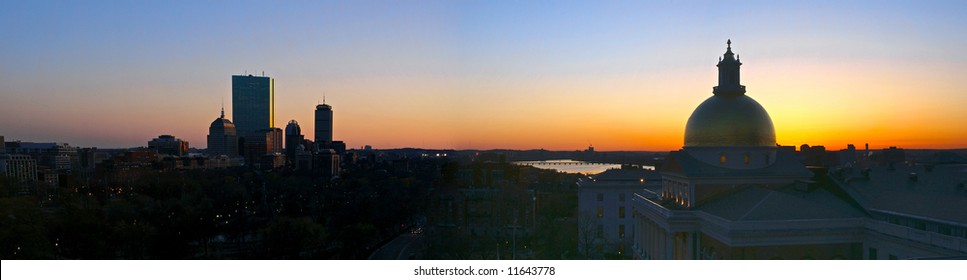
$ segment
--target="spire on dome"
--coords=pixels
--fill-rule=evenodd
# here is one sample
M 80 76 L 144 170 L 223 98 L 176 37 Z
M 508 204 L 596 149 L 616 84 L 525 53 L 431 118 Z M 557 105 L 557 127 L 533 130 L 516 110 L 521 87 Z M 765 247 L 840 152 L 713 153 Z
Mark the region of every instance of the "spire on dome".
M 727 50 L 724 55 L 724 60 L 734 60 L 734 54 L 731 49 L 731 39 L 727 40 Z
M 740 84 L 740 67 L 742 63 L 736 59 L 737 55 L 734 54 L 731 49 L 731 40 L 727 39 L 727 50 L 723 56 L 720 59 L 717 65 L 719 72 L 719 77 L 718 86 L 713 87 L 713 93 L 717 95 L 728 95 L 732 96 L 737 95 L 743 95 L 745 92 L 745 86 Z

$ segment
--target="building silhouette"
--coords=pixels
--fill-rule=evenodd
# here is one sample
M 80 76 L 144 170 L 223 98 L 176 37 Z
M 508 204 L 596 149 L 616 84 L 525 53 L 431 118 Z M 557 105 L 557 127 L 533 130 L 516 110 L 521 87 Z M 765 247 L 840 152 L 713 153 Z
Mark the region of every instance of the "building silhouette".
M 641 259 L 743 259 L 858 258 L 860 242 L 851 238 L 855 228 L 829 228 L 863 217 L 862 210 L 853 208 L 829 192 L 821 190 L 809 191 L 811 172 L 787 149 L 778 149 L 772 120 L 764 108 L 746 94 L 746 87 L 740 83 L 740 67 L 742 63 L 732 51 L 730 39 L 725 53 L 717 65 L 719 74 L 718 86 L 713 87 L 713 94 L 695 109 L 685 126 L 685 143 L 681 150 L 671 153 L 663 164 L 661 193 L 655 195 L 637 194 L 635 198 L 635 257 Z
M 320 145 L 327 145 L 333 142 L 333 114 L 332 107 L 329 105 L 324 103 L 316 106 L 315 115 L 315 142 Z
M 346 151 L 346 144 L 342 141 L 337 141 L 333 140 L 333 114 L 332 107 L 324 102 L 316 106 L 315 117 L 315 143 L 317 151 L 321 152 L 326 149 L 332 149 L 337 154 L 344 154 Z
M 5 143 L 6 152 L 10 154 L 18 154 L 27 155 L 31 157 L 36 161 L 37 165 L 50 169 L 65 171 L 72 171 L 78 164 L 77 148 L 65 143 L 44 142 L 40 143 L 30 142 L 15 141 Z
M 171 135 L 160 135 L 160 136 L 148 142 L 148 148 L 152 149 L 156 151 L 160 154 L 164 154 L 174 156 L 182 156 L 186 155 L 188 148 L 188 142 L 184 140 L 175 137 Z
M 275 102 L 274 79 L 264 76 L 242 75 L 232 75 L 232 93 L 233 115 L 234 124 L 236 128 L 237 135 L 243 138 L 254 132 L 267 129 L 274 128 Z
M 209 156 L 221 156 L 234 157 L 238 156 L 238 139 L 235 125 L 229 120 L 225 118 L 224 109 L 222 109 L 220 117 L 216 119 L 211 123 L 207 139 Z
M 787 242 L 769 244 L 775 236 L 762 235 L 762 228 L 740 232 L 745 239 L 735 240 L 728 238 L 734 233 L 730 225 L 745 222 L 740 219 L 748 216 L 720 212 L 730 211 L 741 212 L 746 201 L 732 201 L 727 198 L 752 201 L 763 198 L 786 198 L 776 194 L 778 190 L 809 179 L 813 175 L 791 154 L 783 152 L 777 148 L 773 124 L 768 114 L 760 104 L 745 94 L 747 89 L 740 82 L 740 67 L 742 63 L 732 51 L 729 40 L 726 52 L 718 64 L 718 86 L 713 87 L 713 94 L 695 109 L 686 124 L 683 150 L 670 153 L 662 167 L 662 188 L 659 194 L 642 193 L 636 197 L 635 256 L 642 259 L 762 258 L 771 258 L 775 256 L 744 255 L 746 244 L 741 242 L 757 242 L 773 246 L 789 246 Z M 837 253 L 848 254 L 838 248 L 834 248 Z M 770 209 L 774 211 L 782 211 L 787 209 Z
M 295 120 L 291 120 L 288 125 L 285 126 L 285 161 L 294 168 L 298 170 L 312 169 L 312 159 L 310 151 L 306 148 L 308 144 L 305 138 L 302 134 L 302 129 Z
M 277 128 L 269 128 L 256 131 L 251 133 L 245 138 L 244 151 L 244 156 L 247 164 L 256 168 L 267 169 L 280 167 L 284 165 L 285 159 L 282 153 L 283 141 L 283 133 L 281 129 Z
M 806 168 L 788 148 L 778 149 L 771 119 L 763 107 L 745 94 L 747 88 L 739 83 L 739 58 L 731 51 L 730 42 L 727 51 L 719 63 L 719 85 L 713 88 L 714 95 L 698 106 L 687 121 L 683 148 L 670 154 L 662 165 L 662 186 L 659 194 L 643 190 L 635 195 L 634 256 L 639 259 L 862 259 L 946 257 L 967 255 L 967 197 L 940 194 L 936 189 L 954 190 L 955 181 L 967 177 L 967 163 L 921 176 L 917 168 L 901 171 L 902 165 L 892 161 L 889 167 L 858 170 L 849 166 L 830 173 L 824 167 Z M 902 189 L 909 193 L 885 192 L 884 188 Z M 930 201 L 946 195 L 940 206 Z M 912 185 L 929 182 L 932 189 Z M 906 196 L 921 197 L 918 201 L 907 201 Z

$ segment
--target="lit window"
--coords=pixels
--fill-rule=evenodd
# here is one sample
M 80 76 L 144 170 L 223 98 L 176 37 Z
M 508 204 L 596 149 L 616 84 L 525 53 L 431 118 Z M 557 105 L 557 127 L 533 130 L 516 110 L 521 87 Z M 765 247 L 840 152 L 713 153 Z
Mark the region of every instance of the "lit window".
M 727 159 L 725 154 L 721 154 L 720 157 L 720 164 L 726 164 Z
M 744 156 L 744 164 L 748 165 L 749 163 L 750 165 L 750 155 L 747 153 L 745 153 Z
M 598 206 L 597 209 L 597 216 L 598 218 L 602 218 L 603 216 L 603 208 L 602 206 Z
M 619 207 L 618 210 L 618 214 L 619 218 L 625 218 L 625 207 Z

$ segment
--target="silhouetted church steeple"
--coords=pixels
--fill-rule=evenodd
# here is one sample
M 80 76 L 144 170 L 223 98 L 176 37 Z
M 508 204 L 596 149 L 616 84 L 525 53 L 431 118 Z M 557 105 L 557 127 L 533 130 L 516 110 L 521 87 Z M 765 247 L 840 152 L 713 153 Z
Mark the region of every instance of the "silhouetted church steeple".
M 737 59 L 735 54 L 731 51 L 731 40 L 727 40 L 727 50 L 723 57 L 719 61 L 717 65 L 719 72 L 719 81 L 718 86 L 712 88 L 715 95 L 733 96 L 738 95 L 743 95 L 746 91 L 744 86 L 740 84 L 740 67 L 742 63 Z

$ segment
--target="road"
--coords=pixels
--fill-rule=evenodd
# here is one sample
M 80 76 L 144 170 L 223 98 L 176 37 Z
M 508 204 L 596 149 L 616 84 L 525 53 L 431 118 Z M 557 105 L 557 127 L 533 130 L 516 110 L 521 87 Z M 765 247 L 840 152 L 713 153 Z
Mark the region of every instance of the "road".
M 395 260 L 420 259 L 423 257 L 422 246 L 424 239 L 424 229 L 419 227 L 411 229 L 411 231 L 400 235 L 374 252 L 369 258 L 372 260 Z

